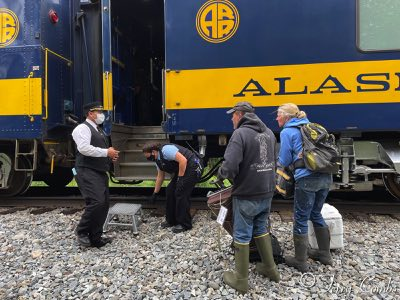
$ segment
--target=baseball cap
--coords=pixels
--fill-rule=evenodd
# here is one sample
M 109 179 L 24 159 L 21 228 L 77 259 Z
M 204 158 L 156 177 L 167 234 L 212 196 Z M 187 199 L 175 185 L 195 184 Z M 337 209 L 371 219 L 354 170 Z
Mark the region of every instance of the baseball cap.
M 252 113 L 256 110 L 255 109 L 249 102 L 243 101 L 245 102 L 239 102 L 231 109 L 226 112 L 228 114 L 230 114 L 236 111 L 248 112 Z

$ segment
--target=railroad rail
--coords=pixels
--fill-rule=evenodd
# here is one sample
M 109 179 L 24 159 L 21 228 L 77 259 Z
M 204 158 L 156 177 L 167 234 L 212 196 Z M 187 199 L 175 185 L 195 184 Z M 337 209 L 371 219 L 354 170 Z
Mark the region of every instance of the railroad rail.
M 54 191 L 44 188 L 32 188 L 26 195 L 12 198 L 2 198 L 0 202 L 0 207 L 4 207 L 0 214 L 12 213 L 15 211 L 33 208 L 32 213 L 43 213 L 58 208 L 64 208 L 63 212 L 68 214 L 83 209 L 85 203 L 77 188 L 65 189 L 61 191 Z M 368 214 L 377 214 L 390 215 L 396 219 L 400 219 L 400 202 L 393 199 L 388 193 L 382 192 L 378 193 L 331 193 L 326 202 L 336 207 L 345 218 L 353 218 L 368 219 Z M 111 188 L 111 195 L 110 200 L 111 204 L 116 203 L 135 203 L 142 204 L 144 209 L 155 209 L 158 213 L 162 214 L 165 206 L 165 198 L 162 191 L 161 195 L 155 203 L 150 203 L 148 199 L 152 191 L 152 188 L 133 188 L 131 189 Z M 282 219 L 288 220 L 292 219 L 293 200 L 288 200 L 277 197 L 273 199 L 271 210 L 279 213 Z M 208 209 L 206 194 L 208 189 L 199 188 L 194 190 L 192 200 L 192 210 L 203 210 Z

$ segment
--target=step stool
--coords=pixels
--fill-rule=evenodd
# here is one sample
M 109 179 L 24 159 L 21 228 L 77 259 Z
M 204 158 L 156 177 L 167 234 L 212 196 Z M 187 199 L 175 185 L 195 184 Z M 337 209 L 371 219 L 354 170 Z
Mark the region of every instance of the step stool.
M 141 204 L 118 203 L 117 203 L 109 209 L 107 217 L 103 227 L 103 232 L 107 231 L 109 225 L 128 226 L 132 227 L 133 234 L 137 235 L 139 233 L 138 230 L 139 225 L 143 222 L 142 215 L 142 208 Z M 113 218 L 118 215 L 122 215 L 129 216 L 133 219 L 131 223 L 125 223 L 113 221 Z

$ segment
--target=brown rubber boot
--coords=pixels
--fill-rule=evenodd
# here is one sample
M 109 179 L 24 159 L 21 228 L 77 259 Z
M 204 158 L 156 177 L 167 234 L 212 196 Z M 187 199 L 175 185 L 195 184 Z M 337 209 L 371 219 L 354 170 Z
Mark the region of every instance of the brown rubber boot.
M 238 291 L 245 294 L 248 290 L 248 279 L 249 257 L 249 244 L 241 244 L 234 241 L 235 253 L 235 271 L 228 271 L 224 272 L 223 279 L 226 284 Z
M 262 262 L 256 264 L 256 271 L 264 276 L 268 277 L 271 280 L 275 282 L 280 282 L 280 275 L 276 265 L 273 258 L 273 254 L 270 233 L 259 237 L 254 238 Z
M 308 243 L 308 234 L 294 234 L 293 236 L 295 251 L 295 257 L 290 256 L 286 257 L 285 258 L 285 262 L 287 265 L 295 268 L 301 272 L 304 273 L 309 271 L 309 264 L 307 263 L 308 253 L 307 255 Z
M 322 264 L 327 265 L 333 265 L 333 260 L 331 256 L 330 249 L 330 236 L 329 227 L 314 227 L 314 229 L 316 236 L 318 246 L 319 250 L 313 249 L 308 248 L 308 253 L 309 257 L 316 261 L 320 261 Z

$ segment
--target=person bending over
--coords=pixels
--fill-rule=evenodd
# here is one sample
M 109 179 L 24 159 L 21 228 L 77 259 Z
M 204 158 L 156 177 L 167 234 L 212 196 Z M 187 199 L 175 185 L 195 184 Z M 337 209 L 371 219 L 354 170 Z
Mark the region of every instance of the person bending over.
M 165 173 L 171 174 L 171 180 L 166 189 L 166 220 L 161 225 L 162 228 L 173 227 L 172 232 L 177 233 L 192 229 L 192 218 L 190 212 L 190 197 L 194 187 L 201 177 L 203 167 L 201 161 L 193 151 L 179 145 L 173 144 L 162 145 L 158 143 L 149 143 L 143 146 L 143 152 L 147 160 L 155 162 L 157 169 L 157 176 L 153 196 L 153 201 L 160 190 L 165 178 Z

